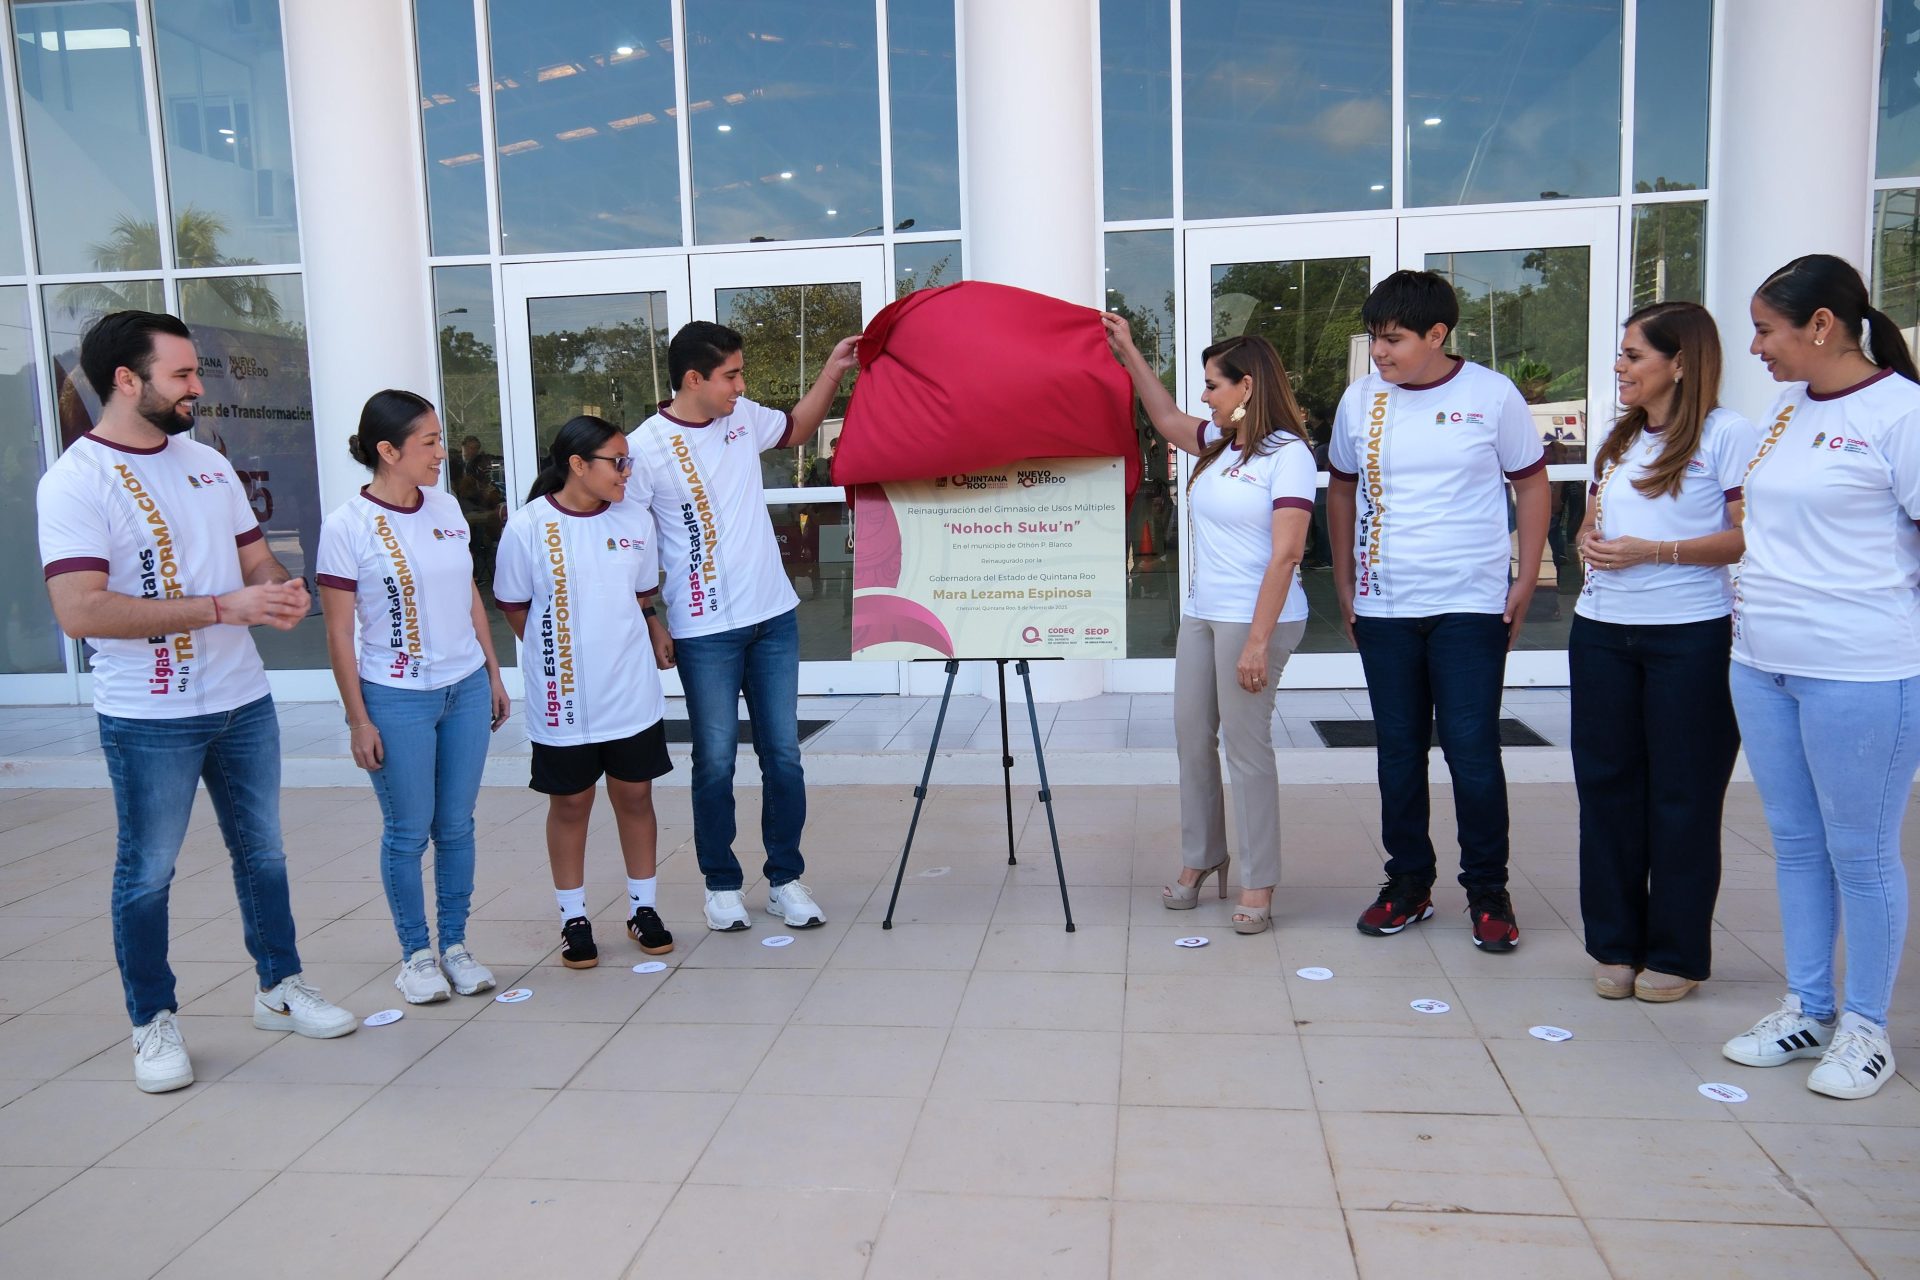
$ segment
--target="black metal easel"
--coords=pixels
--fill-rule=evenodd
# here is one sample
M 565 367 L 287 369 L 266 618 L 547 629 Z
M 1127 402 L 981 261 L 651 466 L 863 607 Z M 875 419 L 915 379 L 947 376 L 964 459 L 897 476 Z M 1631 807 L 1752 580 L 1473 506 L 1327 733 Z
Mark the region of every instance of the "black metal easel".
M 1064 870 L 1031 683 L 1029 660 L 998 658 L 996 662 L 999 692 L 1003 774 L 1009 865 L 1017 865 L 1012 809 L 1012 764 L 1006 696 L 1006 666 L 1012 660 L 1024 686 L 1039 780 L 1039 798 L 1045 805 L 1067 932 L 1075 932 L 1064 874 Z M 890 930 L 909 855 L 925 799 L 955 681 L 962 659 L 945 660 L 946 681 L 920 784 L 915 789 L 916 803 L 903 848 L 883 929 Z

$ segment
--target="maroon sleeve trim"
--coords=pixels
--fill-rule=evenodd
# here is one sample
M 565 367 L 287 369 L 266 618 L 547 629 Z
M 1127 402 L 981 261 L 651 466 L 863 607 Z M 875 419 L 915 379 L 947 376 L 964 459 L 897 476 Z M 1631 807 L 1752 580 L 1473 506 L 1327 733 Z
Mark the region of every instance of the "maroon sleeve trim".
M 322 586 L 351 593 L 357 591 L 357 584 L 355 580 L 328 574 L 316 574 L 316 581 Z
M 526 612 L 530 607 L 530 601 L 508 601 L 496 599 L 496 606 L 503 612 Z
M 773 448 L 781 448 L 792 447 L 792 440 L 795 430 L 795 426 L 791 411 L 783 413 L 785 424 L 782 436 Z
M 236 547 L 245 547 L 263 538 L 265 533 L 256 525 L 254 528 L 235 537 Z
M 638 598 L 645 600 L 658 594 L 660 588 L 656 586 L 637 593 Z
M 72 557 L 51 562 L 44 566 L 43 573 L 44 580 L 69 573 L 87 571 L 106 573 L 110 571 L 109 562 L 105 559 L 89 557 Z
M 1737 486 L 1724 491 L 1723 498 L 1726 503 L 1730 503 L 1744 500 L 1744 490 L 1743 486 Z
M 1359 473 L 1344 471 L 1328 463 L 1328 472 L 1331 479 L 1346 482 L 1357 482 Z
M 1528 466 L 1517 471 L 1507 472 L 1506 477 L 1509 481 L 1523 479 L 1542 471 L 1547 465 L 1546 460 L 1544 455 Z
M 1588 497 L 1597 496 L 1599 491 L 1597 482 L 1589 482 L 1588 489 Z
M 1312 511 L 1315 505 L 1312 500 L 1295 497 L 1283 497 L 1272 500 L 1272 510 L 1294 509 Z

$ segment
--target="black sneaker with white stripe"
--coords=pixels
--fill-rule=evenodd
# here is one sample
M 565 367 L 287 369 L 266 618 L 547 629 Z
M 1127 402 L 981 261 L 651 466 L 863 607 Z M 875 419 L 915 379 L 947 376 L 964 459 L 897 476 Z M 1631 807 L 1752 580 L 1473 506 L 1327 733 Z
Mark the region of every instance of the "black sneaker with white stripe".
M 1834 1037 L 1835 1029 L 1804 1014 L 1798 997 L 1790 994 L 1783 999 L 1781 1008 L 1758 1022 L 1752 1028 L 1728 1041 L 1723 1047 L 1723 1056 L 1742 1065 L 1761 1067 L 1777 1066 L 1794 1060 L 1820 1056 Z
M 1853 1013 L 1842 1015 L 1837 1034 L 1806 1082 L 1808 1088 L 1821 1094 L 1842 1099 L 1858 1099 L 1872 1096 L 1895 1071 L 1894 1059 L 1886 1030 Z

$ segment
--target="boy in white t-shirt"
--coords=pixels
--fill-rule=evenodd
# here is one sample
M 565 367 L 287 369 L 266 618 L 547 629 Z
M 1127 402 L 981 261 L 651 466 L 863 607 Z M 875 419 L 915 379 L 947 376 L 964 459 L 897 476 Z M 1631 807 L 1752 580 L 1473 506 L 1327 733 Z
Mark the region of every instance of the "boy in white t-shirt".
M 1451 773 L 1473 943 L 1485 951 L 1511 951 L 1519 937 L 1507 888 L 1508 810 L 1498 733 L 1505 655 L 1516 639 L 1532 596 L 1548 524 L 1549 494 L 1540 439 L 1524 399 L 1504 376 L 1446 353 L 1445 344 L 1460 314 L 1454 287 L 1436 272 L 1399 271 L 1376 287 L 1362 309 L 1376 372 L 1350 385 L 1339 404 L 1330 444 L 1328 508 L 1339 607 L 1362 658 L 1375 719 L 1387 881 L 1356 924 L 1361 932 L 1384 937 L 1431 916 L 1436 860 L 1431 838 L 1427 766 L 1431 737 L 1436 731 Z M 1510 582 L 1506 483 L 1513 484 L 1521 574 Z
M 200 385 L 197 353 L 186 325 L 170 315 L 123 310 L 100 319 L 82 339 L 81 369 L 104 403 L 96 428 L 72 444 L 40 481 L 37 498 L 40 552 L 53 609 L 65 633 L 92 644 L 94 704 L 117 812 L 117 848 L 111 907 L 115 948 L 133 1032 L 135 1085 L 145 1092 L 166 1092 L 193 1083 L 192 1068 L 178 1026 L 175 978 L 167 962 L 169 886 L 202 776 L 231 854 L 244 936 L 259 978 L 251 1012 L 255 1026 L 323 1038 L 347 1035 L 359 1026 L 353 1015 L 325 1001 L 302 977 L 279 822 L 280 755 L 277 719 L 261 660 L 246 627 L 262 624 L 289 631 L 309 614 L 308 591 L 271 555 L 236 472 L 220 453 L 190 438 Z
M 825 916 L 799 879 L 805 868 L 799 845 L 807 806 L 797 730 L 798 601 L 783 565 L 766 505 L 759 457 L 765 450 L 803 445 L 817 434 L 845 374 L 856 367 L 855 336 L 836 344 L 809 392 L 788 414 L 746 400 L 741 335 L 719 324 L 695 320 L 675 334 L 668 352 L 674 399 L 629 434 L 629 445 L 656 521 L 667 621 L 649 616 L 649 630 L 660 667 L 678 666 L 693 732 L 691 777 L 696 854 L 706 882 L 706 920 L 713 931 L 748 929 L 741 868 L 732 848 L 736 831 L 733 784 L 739 730 L 738 701 L 745 696 L 762 777 L 762 831 L 770 913 L 794 929 L 820 926 Z

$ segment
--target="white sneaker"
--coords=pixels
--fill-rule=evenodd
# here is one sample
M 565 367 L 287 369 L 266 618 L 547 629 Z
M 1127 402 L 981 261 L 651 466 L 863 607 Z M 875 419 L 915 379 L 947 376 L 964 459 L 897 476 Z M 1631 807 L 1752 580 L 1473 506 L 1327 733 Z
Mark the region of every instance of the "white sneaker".
M 782 919 L 788 927 L 802 929 L 817 927 L 825 923 L 825 916 L 806 887 L 796 880 L 769 889 L 768 913 Z
M 1727 1059 L 1748 1066 L 1763 1067 L 1778 1066 L 1790 1061 L 1819 1055 L 1834 1035 L 1834 1028 L 1804 1015 L 1798 996 L 1790 994 L 1783 998 L 1781 1008 L 1761 1020 L 1747 1031 L 1725 1043 L 1722 1052 Z
M 193 1071 L 174 1012 L 166 1011 L 155 1016 L 148 1024 L 135 1028 L 132 1034 L 134 1049 L 134 1082 L 142 1092 L 159 1093 L 180 1089 L 194 1083 Z
M 741 931 L 751 928 L 750 916 L 744 904 L 744 897 L 742 891 L 721 891 L 707 890 L 705 894 L 705 914 L 709 929 L 717 931 Z
M 1851 1012 L 1842 1015 L 1837 1034 L 1806 1082 L 1808 1088 L 1818 1093 L 1841 1099 L 1859 1099 L 1872 1096 L 1895 1071 L 1895 1062 L 1886 1030 Z
M 442 963 L 446 977 L 455 991 L 464 996 L 478 995 L 495 987 L 495 979 L 491 971 L 474 959 L 463 944 L 456 944 L 443 952 Z
M 401 966 L 393 982 L 408 1004 L 425 1004 L 450 999 L 451 991 L 448 980 L 443 974 L 431 950 L 423 948 L 413 952 Z
M 358 1028 L 359 1022 L 355 1015 L 330 1003 L 300 975 L 296 974 L 284 980 L 269 991 L 256 992 L 252 1018 L 255 1026 L 264 1030 L 287 1031 L 314 1038 L 335 1038 L 349 1034 Z

